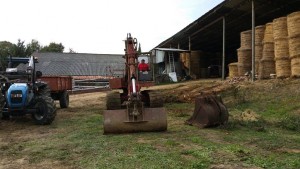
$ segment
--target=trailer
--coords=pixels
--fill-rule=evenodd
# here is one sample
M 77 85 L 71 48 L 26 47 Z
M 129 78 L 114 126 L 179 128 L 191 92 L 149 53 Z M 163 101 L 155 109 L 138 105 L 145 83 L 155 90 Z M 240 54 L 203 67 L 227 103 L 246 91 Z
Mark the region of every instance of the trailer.
M 69 91 L 73 90 L 72 89 L 72 77 L 70 76 L 43 76 L 38 79 L 47 83 L 50 89 L 49 89 L 51 92 L 51 96 L 53 100 L 59 100 L 60 106 L 62 108 L 68 108 L 69 104 Z

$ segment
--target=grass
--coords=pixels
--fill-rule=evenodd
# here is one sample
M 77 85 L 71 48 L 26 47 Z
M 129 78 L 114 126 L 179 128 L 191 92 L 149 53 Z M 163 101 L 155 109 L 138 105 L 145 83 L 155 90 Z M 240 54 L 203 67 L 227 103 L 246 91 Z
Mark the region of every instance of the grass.
M 193 113 L 194 105 L 190 103 L 170 103 L 165 105 L 168 115 L 168 132 L 142 133 L 115 135 L 103 135 L 103 122 L 102 111 L 100 106 L 78 108 L 71 117 L 60 119 L 50 126 L 45 126 L 45 130 L 51 134 L 39 138 L 27 139 L 11 144 L 0 144 L 0 158 L 9 158 L 16 160 L 24 157 L 29 160 L 28 168 L 42 164 L 46 161 L 59 163 L 57 168 L 176 168 L 228 168 L 246 168 L 250 167 L 271 168 L 300 168 L 300 154 L 299 115 L 293 113 L 300 108 L 299 98 L 295 92 L 288 95 L 283 95 L 280 86 L 275 94 L 258 88 L 257 91 L 267 93 L 263 94 L 254 92 L 247 93 L 242 103 L 234 98 L 230 91 L 223 93 L 223 100 L 226 104 L 231 115 L 227 126 L 204 129 L 199 129 L 192 126 L 184 125 L 184 121 Z M 234 117 L 249 108 L 261 116 L 257 122 L 246 122 Z M 264 130 L 255 130 L 261 126 Z

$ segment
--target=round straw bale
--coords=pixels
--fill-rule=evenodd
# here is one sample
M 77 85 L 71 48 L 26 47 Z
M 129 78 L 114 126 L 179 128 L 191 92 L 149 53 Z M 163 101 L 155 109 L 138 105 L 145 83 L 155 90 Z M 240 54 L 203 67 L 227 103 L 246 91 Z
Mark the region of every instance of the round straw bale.
M 274 43 L 275 59 L 278 59 L 289 58 L 289 51 L 288 38 L 283 38 L 279 39 L 276 39 Z
M 288 37 L 287 24 L 287 17 L 279 17 L 281 18 L 274 19 L 273 22 L 273 34 L 274 40 L 283 38 L 287 38 Z
M 255 29 L 255 44 L 259 44 L 263 42 L 264 35 L 265 29 L 265 25 L 259 25 L 261 26 L 256 26 Z
M 300 55 L 297 57 L 293 57 L 291 60 L 291 76 L 294 77 L 298 77 L 299 79 L 300 75 Z
M 267 23 L 266 26 L 264 34 L 264 37 L 263 42 L 266 43 L 270 42 L 274 42 L 273 33 L 273 23 Z
M 286 78 L 291 76 L 291 62 L 289 58 L 284 58 L 286 59 L 278 59 L 275 61 L 276 73 L 277 78 Z
M 241 48 L 244 49 L 251 49 L 252 47 L 251 48 L 252 42 L 251 44 L 252 38 L 252 31 L 250 30 L 246 30 L 248 31 L 244 31 L 240 33 L 241 43 Z
M 270 74 L 275 74 L 275 61 L 273 60 L 261 60 L 259 64 L 259 71 L 258 75 L 259 79 L 265 79 L 270 78 Z
M 263 45 L 262 58 L 264 60 L 274 60 L 274 43 L 270 43 L 272 42 L 268 43 L 264 43 Z
M 228 65 L 229 69 L 229 77 L 232 78 L 238 76 L 239 76 L 238 69 L 238 62 L 233 62 L 235 63 L 231 63 Z
M 262 58 L 263 52 L 262 54 L 263 50 L 263 46 L 261 43 L 260 45 L 256 44 L 255 47 L 255 60 L 259 60 Z
M 288 43 L 289 43 L 288 47 L 289 45 L 289 54 L 292 59 L 294 57 L 300 55 L 300 36 L 297 37 L 289 38 Z
M 251 71 L 251 67 L 252 69 L 251 65 L 242 65 L 238 63 L 238 75 L 240 76 L 244 76 L 246 72 L 247 72 Z
M 291 38 L 295 37 L 300 36 L 300 11 L 299 11 L 292 13 L 287 16 L 287 22 L 288 32 L 288 36 Z

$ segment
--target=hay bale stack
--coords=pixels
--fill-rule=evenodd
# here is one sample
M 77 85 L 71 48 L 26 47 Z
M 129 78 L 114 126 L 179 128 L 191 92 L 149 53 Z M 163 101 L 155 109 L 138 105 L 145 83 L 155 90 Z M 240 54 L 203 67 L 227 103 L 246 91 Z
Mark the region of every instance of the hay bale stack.
M 291 59 L 291 75 L 292 77 L 296 77 L 299 78 L 300 76 L 300 55 L 299 57 L 295 57 Z
M 191 51 L 190 56 L 190 68 L 191 72 L 193 72 L 198 78 L 200 75 L 200 58 L 202 54 L 202 52 L 200 51 Z
M 233 78 L 234 77 L 239 76 L 238 69 L 238 62 L 233 62 L 235 63 L 231 63 L 228 65 L 229 69 L 229 78 Z
M 275 42 L 278 39 L 286 38 L 288 37 L 287 22 L 287 17 L 279 17 L 281 18 L 274 19 L 273 22 L 273 35 Z
M 262 58 L 263 54 L 263 45 L 262 44 L 260 45 L 255 45 L 255 60 L 258 61 Z
M 190 60 L 189 53 L 187 52 L 183 52 L 181 53 L 180 54 L 180 59 L 184 66 L 184 67 L 189 68 Z
M 291 62 L 289 58 L 284 58 L 286 59 L 278 59 L 275 61 L 276 73 L 277 78 L 286 78 L 291 76 Z
M 270 78 L 270 74 L 275 74 L 275 61 L 273 60 L 264 60 L 262 59 L 259 64 L 259 69 L 258 78 L 261 79 L 266 79 Z
M 265 25 L 259 25 L 261 26 L 256 26 L 255 29 L 255 45 L 261 46 L 263 41 L 265 29 Z
M 265 42 L 263 45 L 262 58 L 264 60 L 274 60 L 274 43 L 269 42 Z
M 186 68 L 190 68 L 190 61 L 191 63 L 190 57 L 190 53 L 186 52 L 185 53 L 185 63 L 184 64 Z
M 287 21 L 288 33 L 288 37 L 290 38 L 299 37 L 300 35 L 300 11 L 299 11 L 292 13 L 287 16 Z
M 273 33 L 273 23 L 267 23 L 266 26 L 265 30 L 264 35 L 263 43 L 270 43 L 268 42 L 272 43 L 274 42 Z
M 299 57 L 300 55 L 300 36 L 297 37 L 289 38 L 288 43 L 289 48 L 289 52 L 290 58 L 297 57 Z
M 274 43 L 274 49 L 275 59 L 288 59 L 289 57 L 289 41 L 287 37 L 286 38 L 276 39 Z
M 252 38 L 252 31 L 250 30 L 246 30 L 248 31 L 244 31 L 240 33 L 241 43 L 241 48 L 244 49 L 251 49 L 252 47 L 252 42 L 251 44 Z
M 246 49 L 240 48 L 237 50 L 238 58 L 238 68 L 239 76 L 244 76 L 245 73 L 251 70 L 252 66 L 252 50 L 250 49 Z
M 294 77 L 300 77 L 300 11 L 289 14 L 287 17 L 288 36 L 289 37 L 288 41 L 289 49 L 289 53 L 291 60 L 291 76 Z
M 259 71 L 259 66 L 260 60 L 255 60 L 255 74 L 258 75 Z

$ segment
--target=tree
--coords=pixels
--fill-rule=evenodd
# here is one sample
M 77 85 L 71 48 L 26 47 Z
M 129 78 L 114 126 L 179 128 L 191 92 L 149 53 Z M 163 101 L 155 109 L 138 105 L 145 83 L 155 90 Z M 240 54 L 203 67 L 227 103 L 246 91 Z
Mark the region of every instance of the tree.
M 32 55 L 32 53 L 40 51 L 42 47 L 41 46 L 37 40 L 33 39 L 32 38 L 31 43 L 27 44 L 26 52 L 28 55 Z
M 63 47 L 62 43 L 60 43 L 58 44 L 53 42 L 51 43 L 47 46 L 42 47 L 40 51 L 43 52 L 50 52 L 63 53 L 64 49 L 64 45 Z
M 12 52 L 14 48 L 14 44 L 10 43 L 12 42 L 5 41 L 1 41 L 0 44 L 0 69 L 3 70 L 5 69 L 7 65 L 6 64 L 5 58 L 6 59 L 9 55 L 13 55 L 12 54 L 11 52 Z
M 24 41 L 21 41 L 19 38 L 17 44 L 15 44 L 12 51 L 11 50 L 11 55 L 15 57 L 23 57 L 28 56 L 28 53 L 26 51 L 26 46 L 24 45 Z
M 71 48 L 69 48 L 69 53 L 78 53 L 75 51 Z

